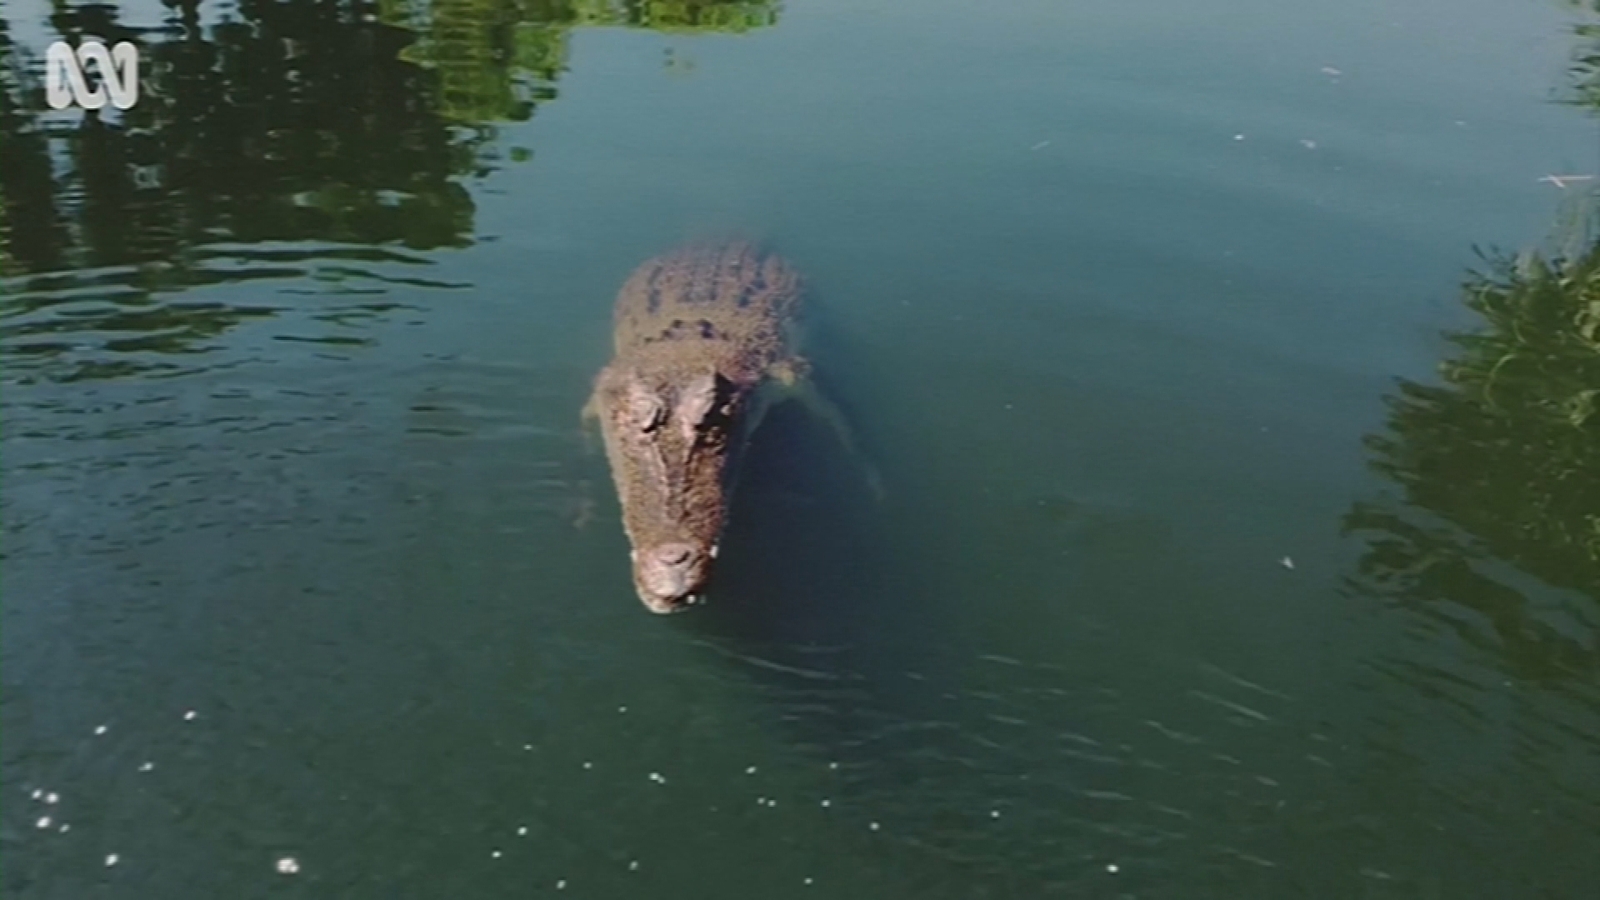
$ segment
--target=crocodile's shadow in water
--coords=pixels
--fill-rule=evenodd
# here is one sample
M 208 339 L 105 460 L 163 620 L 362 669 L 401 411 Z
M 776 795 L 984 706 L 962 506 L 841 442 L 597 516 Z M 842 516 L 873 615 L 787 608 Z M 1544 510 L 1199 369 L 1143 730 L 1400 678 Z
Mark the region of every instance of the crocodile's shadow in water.
M 902 758 L 902 743 L 921 740 L 914 723 L 935 722 L 941 713 L 939 658 L 952 647 L 937 613 L 920 603 L 912 571 L 898 562 L 886 528 L 885 504 L 870 487 L 865 461 L 847 454 L 832 431 L 797 402 L 775 407 L 750 445 L 735 495 L 710 604 L 700 612 L 678 619 L 778 704 L 793 731 L 783 737 L 819 753 L 874 782 L 912 780 L 916 774 L 891 762 Z

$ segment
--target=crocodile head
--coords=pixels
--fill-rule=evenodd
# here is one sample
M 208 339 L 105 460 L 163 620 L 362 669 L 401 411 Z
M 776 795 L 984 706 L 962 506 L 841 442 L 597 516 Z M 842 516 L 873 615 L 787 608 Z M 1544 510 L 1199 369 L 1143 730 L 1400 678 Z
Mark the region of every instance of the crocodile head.
M 608 459 L 619 496 L 625 530 L 630 541 L 634 584 L 644 606 L 656 613 L 678 612 L 703 600 L 728 506 L 729 458 L 736 436 L 736 423 L 748 391 L 710 368 L 687 372 L 647 372 L 636 368 L 611 366 L 600 374 L 593 403 L 601 422 Z

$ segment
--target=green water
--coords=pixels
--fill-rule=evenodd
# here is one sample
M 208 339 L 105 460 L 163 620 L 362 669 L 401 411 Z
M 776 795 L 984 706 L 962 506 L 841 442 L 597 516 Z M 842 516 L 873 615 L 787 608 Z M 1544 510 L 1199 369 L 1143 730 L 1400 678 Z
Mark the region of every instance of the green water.
M 10 898 L 475 897 L 850 898 L 1041 897 L 1589 898 L 1600 884 L 1600 259 L 1586 229 L 1594 183 L 1539 179 L 1600 172 L 1598 10 L 1577 2 L 870 2 L 425 0 L 93 6 L 8 0 L 0 13 L 4 542 L 0 570 L 0 886 Z M 615 498 L 577 423 L 590 380 L 607 358 L 610 299 L 633 265 L 687 237 L 756 234 L 808 275 L 819 335 L 812 353 L 887 490 L 877 503 L 824 427 L 789 409 L 763 429 L 742 486 L 711 607 L 682 617 L 650 617 L 632 595 Z M 50 112 L 43 99 L 45 46 L 81 34 L 140 43 L 144 96 L 126 113 Z

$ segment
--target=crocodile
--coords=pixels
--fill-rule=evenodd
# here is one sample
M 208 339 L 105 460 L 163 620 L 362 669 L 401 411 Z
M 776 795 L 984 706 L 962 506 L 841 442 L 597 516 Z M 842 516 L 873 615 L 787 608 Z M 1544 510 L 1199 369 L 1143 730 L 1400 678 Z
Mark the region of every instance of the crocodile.
M 669 614 L 703 603 L 726 520 L 741 455 L 769 408 L 782 399 L 798 397 L 827 418 L 850 444 L 836 408 L 822 399 L 808 376 L 810 365 L 797 349 L 803 283 L 791 263 L 748 242 L 687 245 L 642 263 L 623 284 L 614 309 L 614 358 L 599 372 L 584 418 L 598 419 L 630 546 L 634 587 L 647 610 Z

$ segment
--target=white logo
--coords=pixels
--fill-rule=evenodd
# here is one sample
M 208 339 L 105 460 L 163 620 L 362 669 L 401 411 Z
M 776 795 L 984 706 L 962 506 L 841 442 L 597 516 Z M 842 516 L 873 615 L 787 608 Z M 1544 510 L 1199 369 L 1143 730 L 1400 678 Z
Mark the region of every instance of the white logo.
M 48 105 L 55 110 L 65 109 L 74 104 L 83 109 L 94 110 L 104 107 L 108 101 L 119 110 L 130 109 L 138 100 L 138 49 L 131 42 L 121 42 L 108 49 L 104 43 L 95 39 L 85 39 L 76 50 L 64 42 L 53 42 L 47 50 L 46 93 Z M 85 69 L 92 62 L 100 77 L 101 84 L 91 89 L 85 77 Z

